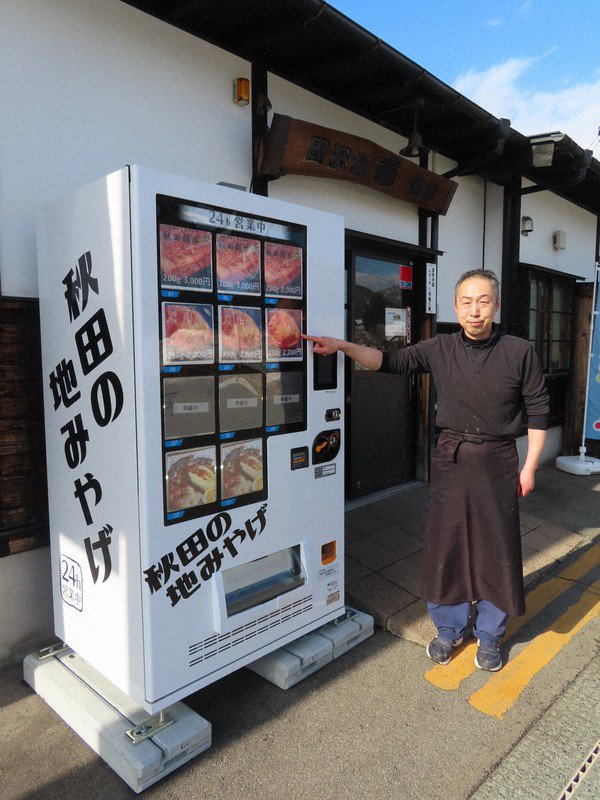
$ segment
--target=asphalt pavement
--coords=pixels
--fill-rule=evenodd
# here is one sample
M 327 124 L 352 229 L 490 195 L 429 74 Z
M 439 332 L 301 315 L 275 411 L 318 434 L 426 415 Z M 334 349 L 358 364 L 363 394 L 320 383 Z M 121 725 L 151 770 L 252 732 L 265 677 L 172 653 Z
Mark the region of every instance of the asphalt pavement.
M 189 697 L 186 703 L 213 724 L 213 746 L 144 792 L 145 798 L 218 797 L 228 800 L 326 800 L 343 797 L 400 800 L 531 798 L 537 800 L 589 800 L 600 796 L 600 760 L 594 760 L 600 734 L 600 555 L 600 476 L 578 477 L 557 472 L 552 466 L 539 470 L 536 492 L 522 503 L 524 514 L 578 536 L 565 548 L 554 548 L 528 584 L 529 614 L 502 646 L 508 664 L 495 676 L 472 668 L 473 643 L 467 643 L 447 668 L 436 667 L 426 656 L 422 644 L 380 627 L 375 635 L 288 690 L 281 690 L 247 669 L 241 670 Z M 0 799 L 5 800 L 38 800 L 59 797 L 63 800 L 118 800 L 136 795 L 22 680 L 20 664 L 0 669 Z

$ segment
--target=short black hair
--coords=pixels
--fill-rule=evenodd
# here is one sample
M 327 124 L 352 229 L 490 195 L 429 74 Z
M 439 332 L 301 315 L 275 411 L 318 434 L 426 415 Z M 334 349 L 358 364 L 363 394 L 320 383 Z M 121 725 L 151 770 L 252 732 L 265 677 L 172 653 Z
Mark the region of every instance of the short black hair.
M 456 299 L 459 287 L 465 281 L 471 278 L 483 278 L 487 280 L 491 283 L 495 295 L 498 299 L 500 295 L 500 287 L 498 279 L 496 275 L 493 271 L 484 269 L 474 269 L 463 273 L 455 285 L 454 295 Z

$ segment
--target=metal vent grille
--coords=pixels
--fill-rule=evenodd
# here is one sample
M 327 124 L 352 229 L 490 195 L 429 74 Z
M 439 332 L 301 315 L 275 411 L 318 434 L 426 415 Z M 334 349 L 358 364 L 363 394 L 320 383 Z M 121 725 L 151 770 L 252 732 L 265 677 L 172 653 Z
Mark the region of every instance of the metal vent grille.
M 600 739 L 582 764 L 571 780 L 559 796 L 558 800 L 570 800 L 573 796 L 583 780 L 589 773 L 592 767 L 600 756 Z
M 313 606 L 313 596 L 309 595 L 255 620 L 239 627 L 228 633 L 219 635 L 215 634 L 200 642 L 189 645 L 190 667 L 207 660 L 225 651 L 244 643 L 249 640 L 261 635 L 275 627 L 285 623 L 298 616 L 312 610 Z

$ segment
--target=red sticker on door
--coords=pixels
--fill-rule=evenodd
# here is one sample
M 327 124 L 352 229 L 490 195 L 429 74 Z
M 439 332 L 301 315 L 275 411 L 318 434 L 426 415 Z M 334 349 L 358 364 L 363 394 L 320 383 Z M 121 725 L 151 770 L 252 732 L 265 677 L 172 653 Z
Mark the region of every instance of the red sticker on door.
M 413 270 L 412 266 L 404 265 L 399 265 L 399 287 L 403 289 L 412 289 Z

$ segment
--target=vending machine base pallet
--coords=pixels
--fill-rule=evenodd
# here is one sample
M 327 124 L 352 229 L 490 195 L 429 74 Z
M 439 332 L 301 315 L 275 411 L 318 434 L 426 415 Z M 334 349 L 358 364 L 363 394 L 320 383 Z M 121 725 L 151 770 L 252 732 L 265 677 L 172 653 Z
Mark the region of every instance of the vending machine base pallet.
M 372 635 L 374 631 L 374 620 L 371 616 L 347 607 L 345 613 L 336 620 L 325 625 L 313 632 L 309 633 L 248 665 L 249 669 L 283 689 L 288 689 Z
M 45 702 L 138 794 L 211 746 L 212 727 L 210 723 L 180 702 L 175 703 L 159 715 L 149 718 L 146 712 L 110 683 L 73 651 L 65 647 L 31 654 L 24 659 L 24 679 Z

